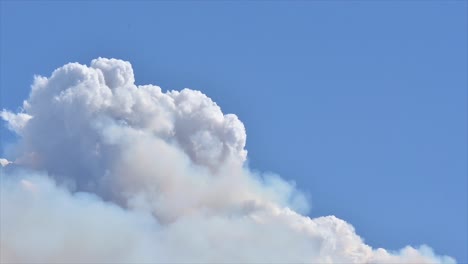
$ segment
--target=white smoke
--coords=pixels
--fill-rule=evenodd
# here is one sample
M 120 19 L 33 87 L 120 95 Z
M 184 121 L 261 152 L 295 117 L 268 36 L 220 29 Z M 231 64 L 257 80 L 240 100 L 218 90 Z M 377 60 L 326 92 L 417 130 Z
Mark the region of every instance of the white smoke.
M 416 249 L 409 246 L 397 252 L 390 252 L 384 249 L 373 249 L 362 241 L 351 225 L 333 216 L 312 219 L 300 214 L 308 212 L 308 204 L 304 195 L 295 188 L 294 183 L 284 181 L 277 175 L 252 173 L 245 165 L 247 156 L 245 127 L 234 114 L 223 114 L 219 106 L 201 92 L 188 89 L 162 92 L 160 88 L 152 85 L 136 86 L 131 64 L 122 60 L 98 58 L 89 66 L 71 63 L 56 69 L 49 78 L 36 76 L 29 96 L 19 114 L 3 110 L 1 115 L 9 128 L 21 137 L 14 151 L 14 163 L 1 158 L 0 261 L 6 263 L 57 263 L 72 262 L 76 263 L 235 262 L 250 263 L 254 262 L 283 263 L 300 262 L 317 263 L 454 263 L 455 259 L 445 256 L 437 256 L 427 245 Z

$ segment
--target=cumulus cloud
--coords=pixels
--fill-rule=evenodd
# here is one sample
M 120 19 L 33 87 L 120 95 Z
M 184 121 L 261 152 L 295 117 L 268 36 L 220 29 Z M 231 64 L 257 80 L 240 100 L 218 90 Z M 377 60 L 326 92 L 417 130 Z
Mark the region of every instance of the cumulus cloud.
M 337 263 L 455 263 L 453 258 L 435 255 L 427 245 L 416 248 L 408 246 L 397 252 L 372 248 L 364 243 L 350 224 L 333 216 L 310 218 L 305 215 L 309 208 L 307 200 L 292 182 L 287 182 L 277 175 L 254 173 L 246 165 L 247 153 L 245 149 L 246 133 L 243 123 L 234 114 L 223 114 L 219 106 L 203 93 L 190 89 L 163 92 L 160 87 L 152 85 L 136 85 L 132 67 L 129 62 L 115 59 L 97 58 L 88 66 L 75 63 L 69 63 L 55 70 L 50 77 L 36 76 L 29 97 L 18 114 L 5 110 L 0 113 L 9 128 L 21 137 L 15 148 L 13 162 L 1 158 L 0 262 L 94 263 L 101 262 L 141 263 L 170 262 L 255 262 L 288 263 L 292 262 Z

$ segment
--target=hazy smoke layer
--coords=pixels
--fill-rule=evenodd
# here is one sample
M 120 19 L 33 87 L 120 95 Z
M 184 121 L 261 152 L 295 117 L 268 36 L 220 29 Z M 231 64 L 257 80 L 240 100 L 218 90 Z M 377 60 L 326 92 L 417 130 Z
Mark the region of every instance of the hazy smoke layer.
M 409 246 L 397 252 L 375 249 L 365 244 L 348 223 L 333 216 L 312 219 L 300 214 L 308 211 L 307 201 L 292 183 L 286 182 L 276 175 L 261 175 L 251 172 L 245 165 L 247 153 L 245 149 L 246 135 L 242 122 L 235 115 L 222 113 L 220 108 L 210 98 L 198 91 L 190 90 L 162 92 L 160 88 L 152 85 L 136 86 L 132 68 L 129 62 L 113 59 L 97 58 L 89 66 L 71 63 L 56 69 L 49 78 L 36 76 L 28 99 L 24 103 L 22 112 L 14 113 L 4 110 L 1 115 L 10 129 L 21 137 L 11 154 L 15 162 L 0 158 L 1 169 L 0 262 L 76 263 L 209 262 L 289 263 L 294 262 L 337 263 L 453 263 L 455 259 L 445 256 L 436 256 L 427 245 L 416 249 Z

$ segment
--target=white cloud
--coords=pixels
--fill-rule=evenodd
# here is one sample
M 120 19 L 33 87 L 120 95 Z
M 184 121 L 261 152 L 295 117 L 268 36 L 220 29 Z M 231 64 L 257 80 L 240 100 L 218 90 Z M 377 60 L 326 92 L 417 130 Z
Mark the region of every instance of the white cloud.
M 11 112 L 6 110 L 2 110 L 0 113 L 0 117 L 6 121 L 7 121 L 8 127 L 10 130 L 18 134 L 20 134 L 21 131 L 25 125 L 31 118 L 31 116 L 27 114 L 23 113 L 19 113 L 15 114 Z
M 0 166 L 2 167 L 6 166 L 11 163 L 11 162 L 6 159 L 0 158 Z
M 16 114 L 4 110 L 1 115 L 11 129 L 20 135 L 14 166 L 2 161 L 1 201 L 0 244 L 1 262 L 264 262 L 377 263 L 451 263 L 453 258 L 436 256 L 426 245 L 418 249 L 407 247 L 396 253 L 366 245 L 349 224 L 333 216 L 311 219 L 298 213 L 306 213 L 308 208 L 307 200 L 293 185 L 274 175 L 260 175 L 252 172 L 244 165 L 248 154 L 245 149 L 246 137 L 244 125 L 234 114 L 223 114 L 219 106 L 201 92 L 188 89 L 164 92 L 159 87 L 151 85 L 135 86 L 132 65 L 120 60 L 99 58 L 92 61 L 90 67 L 76 63 L 70 63 L 54 71 L 49 78 L 36 76 L 29 99 L 23 105 L 24 112 Z

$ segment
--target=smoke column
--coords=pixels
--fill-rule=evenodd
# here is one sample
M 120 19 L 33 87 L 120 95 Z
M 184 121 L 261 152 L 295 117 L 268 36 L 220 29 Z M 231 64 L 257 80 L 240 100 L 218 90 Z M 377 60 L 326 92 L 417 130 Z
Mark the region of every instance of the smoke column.
M 71 62 L 55 70 L 50 77 L 35 76 L 29 97 L 17 114 L 4 109 L 1 114 L 9 129 L 18 134 L 19 140 L 9 151 L 9 160 L 1 158 L 0 259 L 2 263 L 181 263 L 298 263 L 456 263 L 452 257 L 437 255 L 426 245 L 415 248 L 408 246 L 398 251 L 391 251 L 366 245 L 350 224 L 331 215 L 312 219 L 306 216 L 309 208 L 307 200 L 292 182 L 287 182 L 277 175 L 252 172 L 247 166 L 246 133 L 243 123 L 234 114 L 223 114 L 219 106 L 203 93 L 190 89 L 163 92 L 160 87 L 152 85 L 136 86 L 131 63 L 122 60 L 97 58 L 89 66 Z

